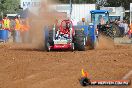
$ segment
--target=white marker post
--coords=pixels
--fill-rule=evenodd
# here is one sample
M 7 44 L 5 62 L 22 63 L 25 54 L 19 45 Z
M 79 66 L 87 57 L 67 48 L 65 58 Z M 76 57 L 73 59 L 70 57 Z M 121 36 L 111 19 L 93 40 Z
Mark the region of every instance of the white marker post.
M 132 21 L 132 3 L 130 3 L 130 25 Z

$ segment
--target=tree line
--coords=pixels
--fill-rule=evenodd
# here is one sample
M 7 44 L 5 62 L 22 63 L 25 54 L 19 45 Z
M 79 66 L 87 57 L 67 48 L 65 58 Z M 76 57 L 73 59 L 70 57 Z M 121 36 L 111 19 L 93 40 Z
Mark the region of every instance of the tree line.
M 4 14 L 9 13 L 17 13 L 19 10 L 20 4 L 20 0 L 0 0 L 0 10 L 1 14 L 4 13 Z

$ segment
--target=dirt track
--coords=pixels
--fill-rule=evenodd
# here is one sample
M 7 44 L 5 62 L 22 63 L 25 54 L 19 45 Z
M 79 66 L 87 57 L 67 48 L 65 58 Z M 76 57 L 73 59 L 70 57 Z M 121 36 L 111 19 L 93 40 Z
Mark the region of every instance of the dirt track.
M 128 72 L 132 70 L 132 45 L 117 45 L 110 49 L 106 49 L 88 50 L 84 52 L 75 51 L 75 52 L 66 51 L 60 52 L 61 51 L 47 52 L 36 49 L 34 49 L 27 47 L 30 45 L 19 45 L 7 44 L 5 45 L 1 44 L 0 47 L 0 88 L 82 88 L 79 83 L 78 79 L 80 78 L 81 74 L 81 69 L 83 68 L 87 71 L 89 72 L 89 77 L 94 80 L 110 80 L 108 79 L 114 80 L 118 80 L 123 78 Z M 115 87 L 116 88 L 132 88 L 132 84 L 131 86 L 125 87 L 118 87 L 120 86 Z M 89 88 L 104 88 L 103 86 L 98 87 L 98 86 Z M 107 88 L 114 88 L 114 87 L 110 86 L 106 87 Z M 127 79 L 132 79 L 132 76 Z

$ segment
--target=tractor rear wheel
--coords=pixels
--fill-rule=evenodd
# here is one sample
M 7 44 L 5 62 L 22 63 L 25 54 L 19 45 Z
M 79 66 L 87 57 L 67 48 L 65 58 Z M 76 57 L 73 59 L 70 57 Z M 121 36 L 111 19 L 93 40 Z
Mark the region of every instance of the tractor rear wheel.
M 46 29 L 45 32 L 45 49 L 48 51 L 52 50 L 50 48 L 51 45 L 54 45 L 53 38 L 53 30 L 50 30 Z
M 49 35 L 48 42 L 50 45 L 54 45 L 53 38 L 53 30 L 49 30 Z
M 85 39 L 84 32 L 81 30 L 75 30 L 75 34 L 74 39 L 75 49 L 81 51 L 85 51 L 85 43 L 84 45 L 85 42 L 84 37 Z
M 88 45 L 90 50 L 92 50 L 96 48 L 98 41 L 95 41 L 95 40 L 94 36 L 88 36 L 88 38 L 87 45 Z
M 113 38 L 121 36 L 120 35 L 120 31 L 118 26 L 117 25 L 113 25 L 112 29 L 113 33 Z

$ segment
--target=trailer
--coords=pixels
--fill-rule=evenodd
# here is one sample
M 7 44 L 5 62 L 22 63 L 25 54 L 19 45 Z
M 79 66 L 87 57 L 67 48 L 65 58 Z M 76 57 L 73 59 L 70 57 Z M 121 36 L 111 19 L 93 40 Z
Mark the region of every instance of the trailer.
M 82 18 L 85 18 L 86 22 L 90 23 L 91 21 L 91 14 L 89 13 L 91 10 L 95 10 L 96 8 L 96 4 L 72 4 L 72 6 L 68 4 L 56 4 L 58 5 L 53 5 L 52 8 L 53 9 L 57 11 L 58 12 L 63 12 L 67 13 L 67 17 L 71 18 L 72 20 L 78 22 L 76 23 L 82 22 Z M 70 9 L 72 9 L 71 16 L 70 15 Z

